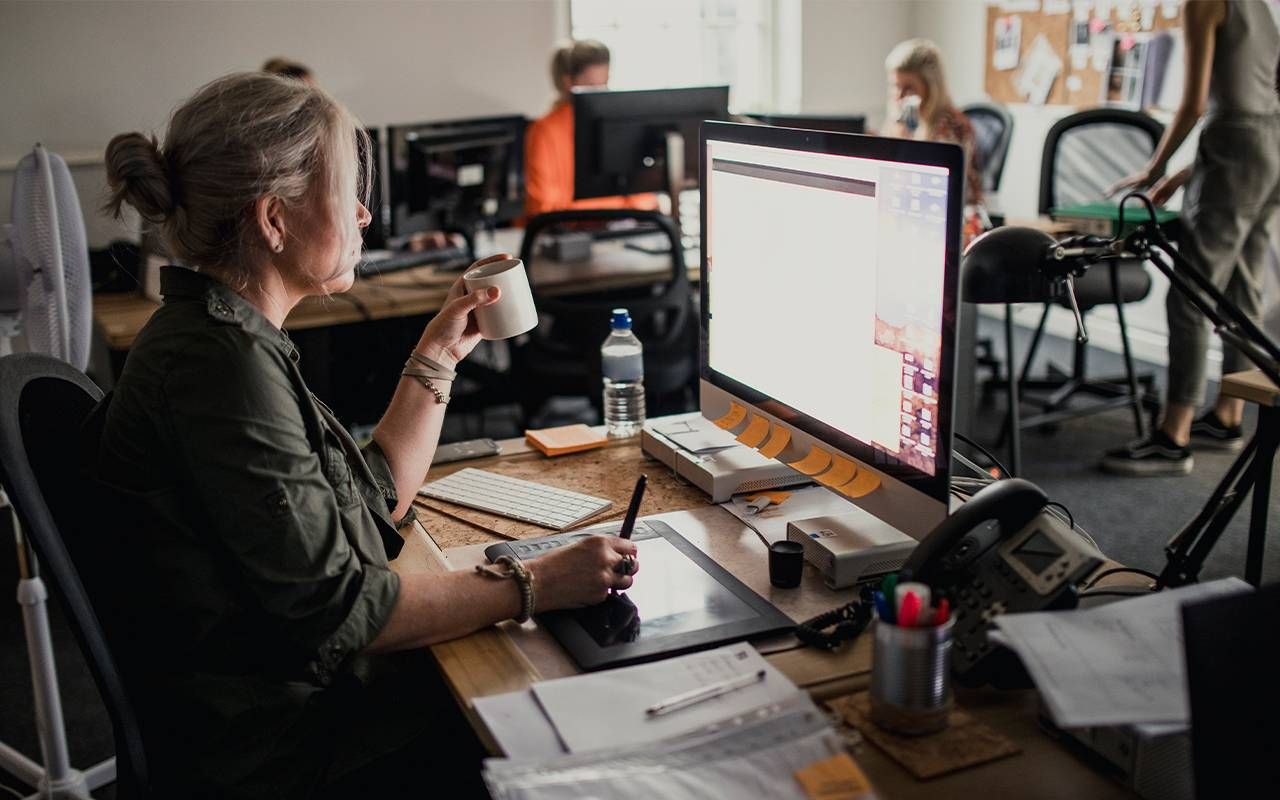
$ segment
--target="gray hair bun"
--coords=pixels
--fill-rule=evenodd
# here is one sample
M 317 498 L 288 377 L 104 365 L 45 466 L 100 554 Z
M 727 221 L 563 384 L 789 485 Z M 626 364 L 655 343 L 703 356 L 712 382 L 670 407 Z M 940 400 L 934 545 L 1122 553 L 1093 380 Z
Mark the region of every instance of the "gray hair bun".
M 136 132 L 117 135 L 109 142 L 105 155 L 107 178 L 110 190 L 106 209 L 118 216 L 122 204 L 126 203 L 136 209 L 145 220 L 154 223 L 164 222 L 176 209 L 173 189 L 165 160 L 160 151 L 156 137 L 148 137 Z

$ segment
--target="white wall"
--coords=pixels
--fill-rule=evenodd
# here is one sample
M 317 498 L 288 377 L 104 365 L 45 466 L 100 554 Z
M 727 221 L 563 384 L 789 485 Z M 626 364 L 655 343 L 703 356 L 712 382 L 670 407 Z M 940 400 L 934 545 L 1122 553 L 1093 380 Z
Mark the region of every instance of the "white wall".
M 808 113 L 866 113 L 870 126 L 877 127 L 882 123 L 886 101 L 886 81 L 884 59 L 893 44 L 912 35 L 914 3 L 901 0 L 804 0 L 802 7 L 802 111 Z
M 553 44 L 568 31 L 564 0 L 419 0 L 411 2 L 344 0 L 329 2 L 190 0 L 183 2 L 0 2 L 0 166 L 0 220 L 8 220 L 12 163 L 39 140 L 72 162 L 92 246 L 101 246 L 114 236 L 132 236 L 131 226 L 117 227 L 95 212 L 105 185 L 100 159 L 109 137 L 127 130 L 162 130 L 170 111 L 201 84 L 230 71 L 257 69 L 266 58 L 281 55 L 310 65 L 323 85 L 369 125 L 504 113 L 540 114 L 552 98 L 546 66 Z

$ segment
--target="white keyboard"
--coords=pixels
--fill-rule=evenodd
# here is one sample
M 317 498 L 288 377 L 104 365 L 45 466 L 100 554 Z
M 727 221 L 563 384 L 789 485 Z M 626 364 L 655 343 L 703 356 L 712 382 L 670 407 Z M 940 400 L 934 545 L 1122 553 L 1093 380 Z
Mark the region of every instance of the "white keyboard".
M 473 468 L 465 468 L 446 477 L 426 484 L 419 491 L 420 495 L 449 502 L 554 529 L 561 530 L 587 519 L 610 507 L 612 503 L 608 500 Z

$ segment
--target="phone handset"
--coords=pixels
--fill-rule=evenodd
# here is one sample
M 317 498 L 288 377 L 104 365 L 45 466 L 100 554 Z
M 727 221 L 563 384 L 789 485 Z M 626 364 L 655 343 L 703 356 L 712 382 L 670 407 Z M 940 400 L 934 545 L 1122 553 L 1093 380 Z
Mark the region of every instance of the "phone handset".
M 1050 501 L 1039 487 L 1027 480 L 1013 478 L 996 482 L 982 489 L 942 522 L 921 541 L 904 565 L 903 570 L 909 571 L 912 580 L 931 583 L 942 575 L 955 572 L 967 566 L 993 543 L 990 539 L 1003 540 L 1024 528 Z M 993 521 L 998 523 L 998 528 L 983 536 L 980 526 Z

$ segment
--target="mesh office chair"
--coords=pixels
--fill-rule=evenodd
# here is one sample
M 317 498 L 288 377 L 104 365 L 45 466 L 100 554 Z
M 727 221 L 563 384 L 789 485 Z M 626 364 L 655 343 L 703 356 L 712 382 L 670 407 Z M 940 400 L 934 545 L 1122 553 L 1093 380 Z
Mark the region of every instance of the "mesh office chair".
M 996 103 L 980 102 L 965 106 L 962 111 L 970 121 L 974 131 L 977 162 L 982 173 L 984 192 L 994 192 L 999 189 L 1011 141 L 1013 126 L 1012 116 L 1004 106 Z
M 1023 398 L 1040 406 L 1042 413 L 1019 420 L 1013 407 L 1005 430 L 1012 438 L 1012 450 L 1020 450 L 1019 428 L 1045 425 L 1117 407 L 1132 406 L 1138 437 L 1146 435 L 1142 407 L 1155 408 L 1154 376 L 1135 373 L 1123 305 L 1145 299 L 1153 283 L 1142 261 L 1136 259 L 1112 262 L 1088 272 L 1074 284 L 1081 314 L 1103 305 L 1113 305 L 1116 310 L 1125 365 L 1125 375 L 1090 378 L 1086 375 L 1087 347 L 1077 341 L 1070 374 L 1050 368 L 1053 373 L 1046 379 L 1032 380 L 1028 377 L 1053 306 L 1070 307 L 1067 300 L 1046 304 L 1034 334 L 1019 377 L 1019 389 L 1037 393 L 1037 398 Z M 1141 169 L 1150 159 L 1165 127 L 1145 113 L 1118 109 L 1095 109 L 1072 114 L 1058 121 L 1047 134 L 1042 157 L 1039 211 L 1044 216 L 1056 208 L 1104 200 L 1106 189 L 1120 179 Z M 1100 399 L 1083 407 L 1068 408 L 1071 399 L 1082 392 Z M 1011 307 L 1006 306 L 1006 315 L 1012 315 Z M 1020 453 L 1012 459 L 1020 461 Z
M 41 355 L 22 354 L 0 358 L 0 481 L 8 493 L 26 539 L 42 567 L 51 575 L 80 647 L 111 717 L 116 751 L 117 798 L 142 798 L 152 796 L 136 696 L 129 690 L 119 668 L 118 652 L 111 646 L 94 603 L 110 603 L 117 577 L 102 556 L 99 538 L 86 519 L 86 508 L 92 508 L 75 468 L 80 426 L 103 393 L 82 373 L 60 360 Z
M 688 409 L 696 397 L 697 359 L 697 318 L 679 234 L 669 218 L 655 211 L 615 210 L 557 211 L 537 216 L 528 221 L 521 249 L 541 323 L 512 349 L 512 372 L 527 422 L 551 396 L 584 396 L 599 413 L 602 403 L 602 380 L 599 348 L 609 333 L 610 309 L 626 306 L 633 320 L 633 328 L 644 346 L 645 387 L 648 416 Z M 538 238 L 567 226 L 600 225 L 628 219 L 658 231 L 670 244 L 670 274 L 663 280 L 635 288 L 579 294 L 562 291 L 551 294 L 539 289 Z

